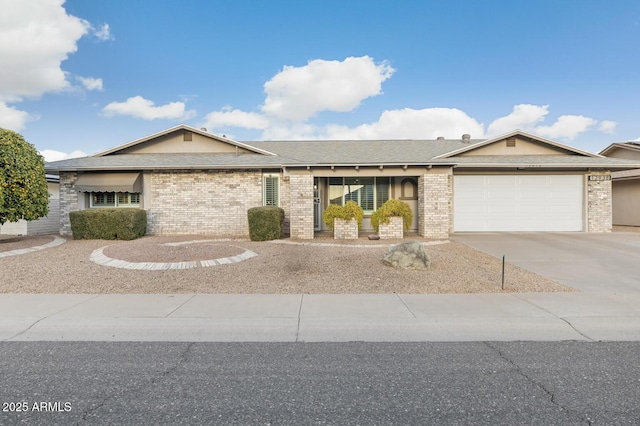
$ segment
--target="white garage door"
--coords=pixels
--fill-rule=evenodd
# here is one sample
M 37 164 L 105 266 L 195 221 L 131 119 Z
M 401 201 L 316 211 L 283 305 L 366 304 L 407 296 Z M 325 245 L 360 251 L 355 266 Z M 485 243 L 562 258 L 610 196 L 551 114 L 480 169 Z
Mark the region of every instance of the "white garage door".
M 472 231 L 583 231 L 583 175 L 460 175 L 454 177 L 454 232 Z

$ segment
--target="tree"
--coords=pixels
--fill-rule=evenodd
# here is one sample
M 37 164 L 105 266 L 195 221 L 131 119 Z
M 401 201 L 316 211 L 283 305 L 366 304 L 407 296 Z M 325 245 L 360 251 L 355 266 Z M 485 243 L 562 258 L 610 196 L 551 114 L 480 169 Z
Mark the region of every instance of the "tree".
M 0 128 L 0 226 L 6 222 L 12 222 L 22 219 L 29 221 L 43 217 L 48 214 L 48 202 L 49 196 L 44 167 L 44 160 L 32 144 L 28 143 L 21 135 L 12 131 Z

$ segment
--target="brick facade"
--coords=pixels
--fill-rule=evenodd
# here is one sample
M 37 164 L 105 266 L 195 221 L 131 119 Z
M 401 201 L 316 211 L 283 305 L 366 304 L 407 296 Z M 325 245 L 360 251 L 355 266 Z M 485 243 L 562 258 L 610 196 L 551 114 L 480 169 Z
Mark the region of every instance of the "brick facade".
M 156 171 L 145 174 L 144 203 L 148 218 L 148 235 L 203 234 L 224 237 L 248 237 L 247 209 L 261 205 L 263 194 L 262 170 L 218 170 L 176 171 Z M 418 214 L 418 234 L 426 238 L 447 238 L 452 230 L 453 216 L 453 178 L 451 174 L 428 173 L 418 176 L 418 206 L 414 214 Z M 297 239 L 314 239 L 314 223 L 313 176 L 309 174 L 298 174 L 286 175 L 280 172 L 280 205 L 285 211 L 284 232 Z M 612 228 L 612 189 L 610 180 L 591 180 L 586 176 L 586 232 L 610 232 Z M 60 172 L 60 235 L 71 235 L 69 212 L 80 209 L 84 202 L 79 203 L 79 194 L 74 187 L 79 175 L 75 172 Z M 403 229 L 400 221 L 388 235 L 381 224 L 380 238 L 403 238 Z M 610 172 L 592 172 L 591 176 L 610 176 Z
M 290 221 L 290 234 L 291 238 L 304 239 L 314 239 L 314 202 L 313 175 L 308 175 L 291 175 L 289 183 Z
M 60 234 L 64 236 L 68 236 L 72 235 L 69 214 L 72 211 L 78 210 L 78 193 L 75 188 L 75 184 L 78 179 L 78 175 L 77 172 L 59 172 L 59 194 L 60 198 L 59 203 L 60 225 Z
M 394 216 L 389 218 L 389 224 L 381 223 L 379 225 L 379 230 L 378 234 L 381 239 L 402 239 L 404 236 L 404 221 L 402 217 Z
M 453 182 L 452 175 L 446 174 L 425 174 L 418 177 L 418 192 L 419 196 L 418 205 L 418 231 L 420 235 L 426 238 L 448 238 L 450 232 L 452 227 L 452 186 Z
M 334 219 L 334 239 L 338 240 L 353 239 L 358 239 L 358 223 L 356 219 L 348 220 L 337 218 Z
M 285 216 L 283 226 L 283 231 L 285 235 L 290 235 L 290 205 L 291 207 L 290 198 L 290 176 L 284 176 L 281 172 L 280 177 L 280 186 L 279 190 L 280 200 L 280 207 L 285 211 Z
M 148 235 L 193 234 L 204 234 L 222 237 L 244 237 L 248 236 L 247 209 L 262 205 L 262 172 L 248 170 L 228 171 L 205 171 L 154 171 L 151 175 L 151 188 L 144 188 L 143 191 L 150 191 L 150 196 L 145 197 L 148 220 Z
M 604 176 L 610 178 L 610 172 L 606 172 L 596 173 L 594 172 L 587 175 L 587 223 L 586 232 L 612 232 L 612 184 L 611 180 L 593 180 L 589 180 L 589 176 L 593 176 L 597 179 L 598 176 Z

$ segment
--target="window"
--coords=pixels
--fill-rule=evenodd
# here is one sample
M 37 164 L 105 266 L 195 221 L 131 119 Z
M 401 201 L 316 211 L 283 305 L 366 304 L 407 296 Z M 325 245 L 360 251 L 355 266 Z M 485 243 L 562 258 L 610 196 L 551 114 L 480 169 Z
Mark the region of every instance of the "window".
M 140 207 L 140 193 L 118 192 L 92 192 L 90 195 L 90 207 Z
M 390 181 L 388 177 L 347 177 L 343 178 L 329 178 L 329 199 L 330 204 L 343 205 L 348 201 L 355 201 L 366 212 L 371 213 L 381 206 L 389 197 L 389 191 Z
M 415 179 L 411 178 L 407 178 L 401 181 L 401 195 L 400 199 L 411 199 L 418 200 L 417 191 L 417 183 Z
M 268 206 L 279 206 L 279 175 L 263 175 L 263 205 Z

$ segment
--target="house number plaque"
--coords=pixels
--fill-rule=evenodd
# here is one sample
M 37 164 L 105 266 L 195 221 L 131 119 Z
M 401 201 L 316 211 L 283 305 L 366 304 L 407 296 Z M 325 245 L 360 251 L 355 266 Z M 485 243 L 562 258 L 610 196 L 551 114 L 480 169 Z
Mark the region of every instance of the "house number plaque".
M 609 181 L 611 180 L 611 176 L 609 175 L 589 175 L 588 180 L 591 181 Z

